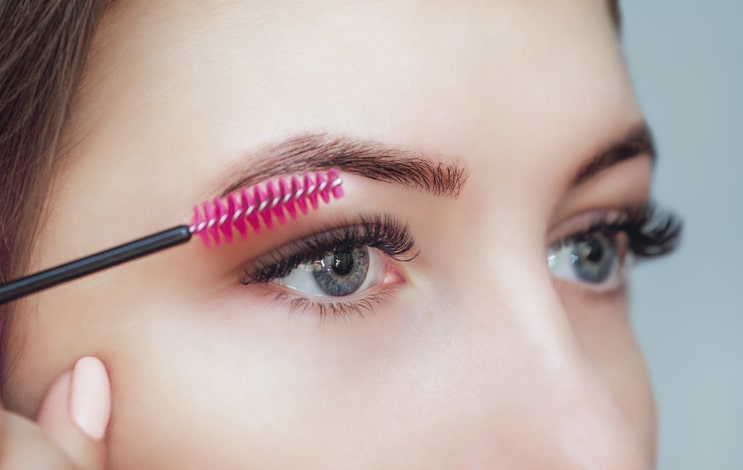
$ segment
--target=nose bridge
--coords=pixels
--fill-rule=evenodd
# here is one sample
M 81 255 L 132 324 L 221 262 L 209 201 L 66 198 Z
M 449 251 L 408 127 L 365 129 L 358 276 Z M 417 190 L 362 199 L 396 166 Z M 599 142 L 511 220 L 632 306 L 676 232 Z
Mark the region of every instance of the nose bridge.
M 468 293 L 458 299 L 459 317 L 463 323 L 462 329 L 470 344 L 479 346 L 471 354 L 481 354 L 485 363 L 493 363 L 493 370 L 521 369 L 531 371 L 528 375 L 519 375 L 524 379 L 539 380 L 545 383 L 562 382 L 562 378 L 575 375 L 587 375 L 590 371 L 590 364 L 578 345 L 570 323 L 545 269 L 529 265 L 532 261 L 515 253 L 500 256 L 494 255 L 497 260 L 481 263 L 489 268 L 479 276 L 466 279 L 467 287 L 460 290 Z
M 526 462 L 553 468 L 648 468 L 638 438 L 580 346 L 545 267 L 538 265 L 539 261 L 512 252 L 482 265 L 492 267 L 480 276 L 467 278 L 469 294 L 457 299 L 462 337 L 468 356 L 478 369 L 471 372 L 481 378 L 476 383 L 481 389 L 473 392 L 479 397 L 488 397 L 487 409 L 480 424 L 492 438 L 483 446 L 495 445 L 508 453 L 520 448 L 514 456 L 514 465 L 521 466 Z M 499 423 L 504 417 L 516 425 L 504 433 Z

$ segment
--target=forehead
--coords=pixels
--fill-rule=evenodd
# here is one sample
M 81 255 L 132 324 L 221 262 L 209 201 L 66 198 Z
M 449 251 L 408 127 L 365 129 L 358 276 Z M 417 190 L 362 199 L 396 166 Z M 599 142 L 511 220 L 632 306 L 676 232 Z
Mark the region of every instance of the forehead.
M 70 158 L 82 161 L 81 186 L 87 174 L 109 173 L 122 180 L 131 174 L 148 189 L 150 198 L 179 201 L 172 206 L 186 207 L 204 198 L 205 181 L 215 181 L 254 148 L 303 132 L 324 132 L 361 137 L 433 153 L 470 156 L 484 164 L 483 170 L 499 173 L 521 156 L 546 154 L 548 149 L 533 147 L 535 133 L 543 135 L 542 142 L 569 141 L 579 159 L 595 150 L 566 129 L 581 129 L 581 134 L 601 135 L 638 119 L 606 2 L 589 1 L 503 0 L 483 2 L 342 2 L 338 1 L 268 2 L 190 0 L 132 1 L 115 3 L 98 31 L 75 121 L 76 135 L 85 137 Z M 542 158 L 545 172 L 565 163 Z M 162 217 L 152 213 L 153 223 Z M 142 175 L 142 166 L 152 170 Z
M 270 97 L 274 110 L 289 101 L 296 110 L 312 96 L 355 104 L 361 96 L 375 95 L 432 101 L 430 94 L 458 94 L 479 92 L 503 97 L 524 93 L 528 86 L 541 95 L 560 85 L 590 81 L 596 73 L 617 72 L 614 77 L 622 77 L 622 63 L 606 2 L 591 0 L 570 0 L 558 2 L 539 0 L 501 0 L 482 2 L 315 1 L 299 2 L 271 2 L 215 0 L 132 0 L 115 4 L 100 29 L 85 83 L 97 90 L 90 97 L 106 98 L 106 108 L 114 103 L 134 106 L 143 99 L 178 97 L 183 102 L 200 98 L 180 92 L 199 90 L 227 106 L 243 104 L 259 105 L 260 97 Z
M 163 0 L 156 2 L 132 0 L 115 3 L 99 32 L 88 71 L 88 87 L 114 98 L 127 91 L 143 91 L 137 85 L 166 87 L 177 93 L 172 84 L 195 85 L 206 78 L 216 86 L 238 84 L 248 92 L 280 87 L 291 93 L 301 81 L 306 97 L 316 84 L 354 83 L 359 93 L 376 79 L 400 83 L 415 80 L 413 88 L 430 89 L 466 78 L 471 88 L 485 83 L 506 93 L 512 88 L 523 90 L 522 74 L 546 82 L 558 75 L 566 77 L 578 69 L 582 61 L 584 70 L 600 64 L 602 72 L 610 61 L 621 64 L 606 2 L 587 0 L 556 2 L 533 0 L 499 0 L 488 2 L 340 2 L 336 1 L 278 2 Z M 226 93 L 240 86 L 229 86 Z

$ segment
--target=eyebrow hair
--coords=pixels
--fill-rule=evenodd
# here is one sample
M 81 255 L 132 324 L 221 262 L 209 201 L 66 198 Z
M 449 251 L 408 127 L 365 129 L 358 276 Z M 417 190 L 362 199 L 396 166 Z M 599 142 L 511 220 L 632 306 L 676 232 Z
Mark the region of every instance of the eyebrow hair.
M 594 177 L 599 173 L 623 161 L 642 156 L 649 156 L 654 165 L 657 157 L 654 141 L 650 130 L 646 123 L 643 122 L 631 128 L 629 132 L 622 138 L 618 141 L 611 144 L 606 148 L 602 150 L 580 168 L 572 182 L 571 187 L 577 186 Z
M 241 188 L 247 187 L 275 177 L 337 168 L 341 171 L 362 176 L 373 180 L 391 183 L 441 196 L 457 197 L 466 181 L 468 174 L 467 168 L 455 161 L 445 162 L 419 152 L 387 146 L 374 141 L 354 139 L 346 137 L 331 137 L 326 134 L 301 134 L 258 151 L 255 158 L 246 166 L 238 168 L 226 181 L 221 192 L 222 197 Z

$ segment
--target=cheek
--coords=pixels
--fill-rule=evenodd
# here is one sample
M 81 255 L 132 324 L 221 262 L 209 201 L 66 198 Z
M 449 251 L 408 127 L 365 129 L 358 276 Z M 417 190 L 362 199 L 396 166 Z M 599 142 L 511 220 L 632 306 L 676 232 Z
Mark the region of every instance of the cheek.
M 617 295 L 603 298 L 580 288 L 560 281 L 555 281 L 555 287 L 561 299 L 579 343 L 614 399 L 639 435 L 647 450 L 651 451 L 655 449 L 656 435 L 656 411 L 651 383 L 646 364 L 633 330 L 625 295 Z

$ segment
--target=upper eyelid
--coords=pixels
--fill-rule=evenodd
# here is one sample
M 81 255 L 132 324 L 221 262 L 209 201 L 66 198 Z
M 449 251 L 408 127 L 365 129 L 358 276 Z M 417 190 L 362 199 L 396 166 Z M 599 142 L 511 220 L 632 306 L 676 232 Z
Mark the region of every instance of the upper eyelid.
M 361 237 L 358 237 L 348 231 L 354 227 L 370 227 L 375 221 L 360 221 L 344 223 L 330 228 L 323 229 L 295 239 L 254 258 L 254 262 L 258 263 L 273 256 L 291 256 L 300 253 L 304 250 L 326 247 L 325 245 L 336 244 L 347 242 L 358 243 L 360 238 L 364 238 L 373 241 L 379 234 L 369 233 Z M 397 228 L 399 228 L 408 233 L 407 226 Z
M 360 216 L 354 219 L 348 219 L 344 221 L 295 239 L 260 255 L 249 261 L 244 267 L 243 274 L 248 277 L 258 275 L 261 270 L 266 270 L 284 262 L 289 258 L 294 258 L 291 262 L 298 265 L 304 262 L 308 262 L 322 250 L 326 250 L 335 246 L 367 245 L 372 247 L 382 236 L 395 238 L 391 243 L 393 248 L 398 249 L 400 254 L 407 253 L 415 244 L 415 239 L 407 224 L 389 215 L 382 215 Z M 358 230 L 368 231 L 360 235 Z M 375 246 L 381 249 L 380 243 Z
M 570 218 L 559 224 L 548 233 L 547 242 L 548 246 L 561 240 L 571 236 L 588 230 L 599 221 L 606 223 L 611 224 L 612 219 L 619 217 L 622 213 L 624 209 L 618 208 L 613 209 L 600 209 L 585 211 Z
M 334 233 L 341 233 L 344 227 L 338 227 L 336 228 L 323 230 L 299 237 L 280 246 L 272 249 L 254 258 L 250 263 L 260 266 L 265 266 L 273 264 L 278 261 L 278 258 L 284 258 L 298 255 L 309 250 L 314 250 L 337 239 L 332 238 Z
M 645 258 L 651 258 L 668 254 L 672 252 L 678 247 L 683 231 L 683 221 L 677 214 L 663 209 L 659 209 L 653 201 L 636 205 L 629 205 L 617 210 L 588 212 L 579 215 L 580 219 L 571 218 L 556 235 L 550 235 L 548 246 L 587 233 L 591 233 L 608 229 L 615 234 L 625 233 L 629 240 L 628 248 L 634 257 Z M 574 220 L 579 220 L 580 223 L 570 222 Z

